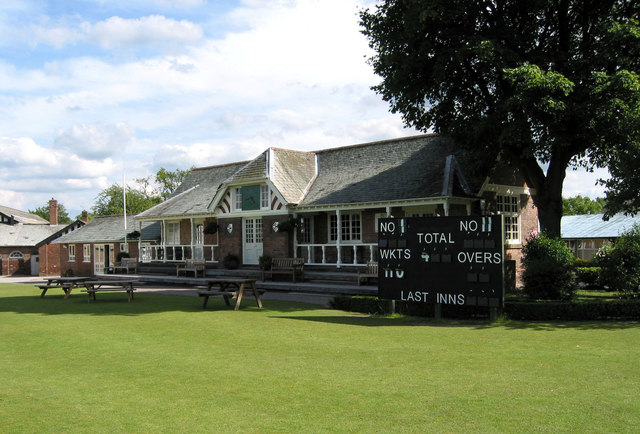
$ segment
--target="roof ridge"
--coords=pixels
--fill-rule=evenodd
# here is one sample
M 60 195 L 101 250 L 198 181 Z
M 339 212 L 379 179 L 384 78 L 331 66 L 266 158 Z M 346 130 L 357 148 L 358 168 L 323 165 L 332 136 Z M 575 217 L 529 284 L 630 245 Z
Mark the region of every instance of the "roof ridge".
M 387 139 L 376 141 L 350 145 L 340 146 L 313 151 L 315 153 L 327 152 L 332 151 L 354 148 L 361 147 L 370 146 L 393 142 L 394 143 L 405 141 L 414 140 L 422 138 L 435 137 L 444 137 L 439 134 L 435 133 L 428 133 L 426 134 L 422 134 L 393 139 Z

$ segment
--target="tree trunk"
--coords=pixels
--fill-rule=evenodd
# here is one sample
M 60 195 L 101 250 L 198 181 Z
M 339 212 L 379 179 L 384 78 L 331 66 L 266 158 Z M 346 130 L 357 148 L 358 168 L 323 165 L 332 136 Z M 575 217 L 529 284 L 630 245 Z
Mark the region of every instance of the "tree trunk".
M 529 185 L 535 189 L 535 194 L 532 199 L 538 210 L 538 214 L 541 231 L 546 233 L 549 237 L 559 238 L 561 234 L 562 202 L 562 190 L 568 164 L 568 157 L 564 155 L 559 155 L 556 153 L 550 162 L 546 175 L 535 159 L 531 158 L 529 159 L 521 160 L 519 166 L 523 169 Z
M 546 195 L 542 197 L 538 196 L 533 200 L 538 209 L 538 213 L 541 230 L 543 232 L 550 237 L 559 238 L 561 234 L 562 202 L 562 197 L 561 194 L 556 197 L 550 197 Z

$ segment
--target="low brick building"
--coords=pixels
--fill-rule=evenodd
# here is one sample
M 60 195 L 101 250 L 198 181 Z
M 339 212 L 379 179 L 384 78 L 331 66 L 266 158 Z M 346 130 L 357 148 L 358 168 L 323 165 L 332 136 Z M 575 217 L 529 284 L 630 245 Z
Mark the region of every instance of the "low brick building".
M 52 199 L 49 204 L 50 208 L 50 220 L 48 221 L 36 215 L 4 206 L 0 206 L 0 275 L 56 275 L 60 274 L 59 265 L 59 247 L 49 244 L 54 240 L 83 226 L 84 222 L 78 221 L 68 224 L 58 224 L 58 205 L 56 200 Z
M 160 240 L 160 224 L 153 222 L 136 222 L 132 216 L 127 216 L 125 230 L 125 220 L 123 216 L 99 216 L 94 218 L 82 228 L 57 239 L 50 244 L 60 249 L 59 266 L 62 274 L 71 274 L 77 276 L 90 276 L 104 273 L 106 269 L 114 266 L 117 262 L 119 252 L 125 252 L 131 257 L 139 258 L 148 254 L 149 246 L 156 245 Z

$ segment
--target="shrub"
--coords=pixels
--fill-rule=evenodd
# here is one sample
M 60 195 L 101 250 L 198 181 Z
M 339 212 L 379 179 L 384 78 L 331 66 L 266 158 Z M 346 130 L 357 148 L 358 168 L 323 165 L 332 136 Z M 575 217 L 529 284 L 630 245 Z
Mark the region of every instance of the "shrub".
M 544 234 L 535 237 L 531 238 L 523 248 L 523 260 L 524 270 L 523 275 L 524 291 L 527 296 L 534 299 L 560 300 L 573 298 L 576 288 L 574 269 L 574 257 L 571 250 L 562 240 L 550 238 Z
M 116 262 L 120 263 L 122 260 L 122 258 L 130 258 L 130 257 L 129 253 L 125 251 L 122 251 L 118 253 L 116 257 Z
M 576 267 L 576 280 L 584 284 L 586 289 L 593 289 L 601 287 L 600 282 L 601 267 Z
M 227 254 L 223 259 L 223 265 L 225 269 L 236 269 L 238 268 L 240 264 L 240 260 L 238 255 L 232 254 Z
M 640 226 L 635 225 L 632 229 L 626 232 L 611 246 L 605 247 L 599 250 L 596 256 L 598 265 L 601 267 L 600 282 L 609 289 L 622 292 L 628 296 L 637 296 L 640 284 Z

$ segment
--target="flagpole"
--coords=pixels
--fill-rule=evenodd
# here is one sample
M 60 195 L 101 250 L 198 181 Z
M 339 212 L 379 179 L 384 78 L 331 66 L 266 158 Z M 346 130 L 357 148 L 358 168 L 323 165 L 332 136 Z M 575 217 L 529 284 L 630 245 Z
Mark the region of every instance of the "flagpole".
M 126 201 L 126 175 L 127 174 L 123 173 L 123 207 L 124 229 L 124 236 L 125 250 L 128 254 L 127 232 L 127 222 Z

